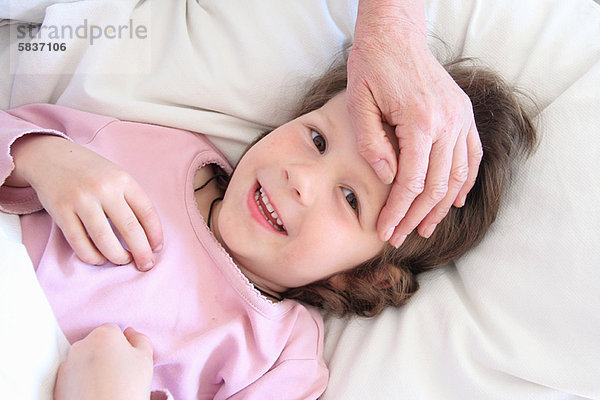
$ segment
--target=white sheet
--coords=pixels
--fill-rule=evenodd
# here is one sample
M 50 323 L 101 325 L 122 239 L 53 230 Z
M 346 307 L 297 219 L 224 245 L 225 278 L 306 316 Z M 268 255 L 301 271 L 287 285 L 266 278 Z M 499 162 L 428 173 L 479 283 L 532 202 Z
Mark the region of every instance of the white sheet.
M 600 295 L 600 211 L 596 203 L 600 195 L 600 112 L 600 7 L 590 0 L 429 0 L 426 4 L 430 30 L 445 40 L 454 54 L 478 57 L 535 96 L 541 109 L 538 121 L 543 140 L 538 152 L 517 175 L 496 223 L 483 243 L 453 265 L 421 277 L 422 288 L 408 305 L 370 320 L 327 321 L 326 353 L 331 369 L 331 382 L 324 399 L 404 398 L 415 399 L 600 399 Z M 356 2 L 348 7 L 344 1 L 260 2 L 180 1 L 172 11 L 160 9 L 168 3 L 148 1 L 132 12 L 134 1 L 77 2 L 49 8 L 44 24 L 59 24 L 85 16 L 90 24 L 126 20 L 132 15 L 162 34 L 142 43 L 107 41 L 91 45 L 75 40 L 70 51 L 56 59 L 40 53 L 21 54 L 16 70 L 30 74 L 0 79 L 3 106 L 39 101 L 48 101 L 131 119 L 166 124 L 213 134 L 216 142 L 234 160 L 249 138 L 264 127 L 283 123 L 306 78 L 314 75 L 328 64 L 330 55 L 351 37 Z M 0 28 L 0 71 L 9 71 L 8 28 Z M 35 14 L 20 10 L 19 19 L 35 18 Z M 41 72 L 75 72 L 71 75 L 49 75 Z
M 56 321 L 44 294 L 36 279 L 32 264 L 21 241 L 19 220 L 17 216 L 0 213 L 0 380 L 0 391 L 2 398 L 25 400 L 52 399 L 56 371 L 60 362 L 66 357 L 69 346 Z

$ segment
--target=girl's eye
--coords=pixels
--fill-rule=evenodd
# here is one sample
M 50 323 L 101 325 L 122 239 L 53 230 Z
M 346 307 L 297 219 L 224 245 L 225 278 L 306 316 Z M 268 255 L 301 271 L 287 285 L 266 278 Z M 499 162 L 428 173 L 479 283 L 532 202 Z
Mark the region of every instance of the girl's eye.
M 359 210 L 358 204 L 358 201 L 354 193 L 350 190 L 346 188 L 342 188 L 343 193 L 348 203 L 357 215 Z
M 311 135 L 313 142 L 315 145 L 320 154 L 324 154 L 326 150 L 327 146 L 325 139 L 321 134 L 314 130 L 311 130 Z

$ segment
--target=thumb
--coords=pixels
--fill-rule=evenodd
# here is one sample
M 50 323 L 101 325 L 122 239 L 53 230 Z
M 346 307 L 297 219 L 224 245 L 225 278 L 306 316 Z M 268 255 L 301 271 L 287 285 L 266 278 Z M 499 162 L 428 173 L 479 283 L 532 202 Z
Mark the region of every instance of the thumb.
M 128 327 L 123 333 L 123 334 L 131 345 L 133 347 L 140 350 L 151 358 L 153 357 L 153 347 L 152 343 L 148 337 L 138 332 L 134 328 Z
M 395 151 L 384 129 L 380 111 L 374 101 L 355 101 L 350 92 L 348 92 L 348 109 L 350 116 L 350 120 L 356 136 L 358 151 L 371 166 L 377 175 L 384 183 L 391 184 L 396 174 L 397 163 Z

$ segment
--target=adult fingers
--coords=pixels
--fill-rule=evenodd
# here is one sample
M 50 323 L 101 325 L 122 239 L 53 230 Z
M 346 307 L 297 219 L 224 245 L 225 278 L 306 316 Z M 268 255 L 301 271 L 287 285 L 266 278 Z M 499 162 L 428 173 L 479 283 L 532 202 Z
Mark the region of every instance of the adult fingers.
M 414 200 L 421 194 L 425 187 L 425 181 L 429 164 L 429 156 L 432 146 L 431 139 L 427 136 L 415 133 L 405 135 L 402 131 L 404 127 L 396 126 L 396 133 L 399 138 L 400 152 L 399 156 L 398 173 L 394 182 L 386 203 L 380 214 L 378 221 L 378 231 L 382 240 L 388 241 L 395 232 L 395 245 L 399 245 L 409 232 L 404 233 L 397 231 L 396 227 L 405 217 Z
M 458 138 L 454 151 L 448 185 L 448 190 L 446 196 L 438 203 L 433 208 L 420 224 L 418 228 L 420 235 L 427 238 L 431 236 L 435 228 L 447 214 L 455 201 L 459 192 L 466 182 L 469 171 L 468 158 L 467 153 L 466 134 Z
M 356 134 L 357 146 L 359 152 L 371 166 L 378 176 L 384 183 L 388 184 L 392 183 L 396 173 L 397 164 L 395 159 L 396 157 L 394 149 L 388 138 L 383 126 L 381 113 L 369 90 L 351 89 L 350 85 L 347 94 L 347 104 L 350 117 L 353 128 Z
M 102 207 L 98 202 L 93 204 L 89 204 L 76 211 L 84 226 L 89 236 L 98 250 L 112 263 L 118 265 L 123 265 L 131 262 L 131 255 L 124 249 L 112 228 Z
M 449 177 L 452 164 L 452 148 L 454 143 L 446 139 L 442 139 L 433 144 L 430 153 L 423 156 L 429 158 L 429 162 L 426 176 L 422 179 L 425 181 L 423 191 L 417 196 L 409 207 L 404 217 L 396 229 L 394 236 L 391 237 L 390 243 L 397 247 L 401 245 L 407 235 L 414 230 L 440 201 L 442 201 L 447 194 Z
M 453 204 L 457 207 L 462 207 L 465 203 L 466 197 L 475 184 L 479 168 L 483 155 L 481 140 L 474 121 L 472 121 L 467 135 L 468 168 L 468 175 L 464 184 L 457 196 L 456 200 Z

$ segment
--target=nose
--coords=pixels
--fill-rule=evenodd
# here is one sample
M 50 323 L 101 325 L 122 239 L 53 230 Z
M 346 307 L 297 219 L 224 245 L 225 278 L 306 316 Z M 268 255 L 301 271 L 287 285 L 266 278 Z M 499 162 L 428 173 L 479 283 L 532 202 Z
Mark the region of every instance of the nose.
M 325 177 L 318 173 L 316 166 L 312 165 L 301 165 L 297 164 L 292 166 L 288 166 L 284 171 L 287 184 L 296 200 L 305 205 L 309 205 L 313 202 L 318 191 L 319 184 L 322 183 Z

